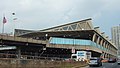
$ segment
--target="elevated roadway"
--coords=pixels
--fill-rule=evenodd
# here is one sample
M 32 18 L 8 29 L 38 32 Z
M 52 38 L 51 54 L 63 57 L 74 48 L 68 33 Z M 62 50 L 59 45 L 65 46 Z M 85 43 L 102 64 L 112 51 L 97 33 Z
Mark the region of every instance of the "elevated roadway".
M 46 41 L 41 40 L 37 40 L 30 38 L 24 38 L 11 36 L 4 35 L 0 35 L 0 45 L 14 46 L 25 45 L 46 45 Z

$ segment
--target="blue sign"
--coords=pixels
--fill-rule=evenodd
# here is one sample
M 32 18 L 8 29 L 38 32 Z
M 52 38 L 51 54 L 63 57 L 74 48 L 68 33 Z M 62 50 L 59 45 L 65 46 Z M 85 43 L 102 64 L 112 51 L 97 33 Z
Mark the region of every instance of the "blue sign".
M 78 56 L 84 56 L 84 52 L 78 52 Z

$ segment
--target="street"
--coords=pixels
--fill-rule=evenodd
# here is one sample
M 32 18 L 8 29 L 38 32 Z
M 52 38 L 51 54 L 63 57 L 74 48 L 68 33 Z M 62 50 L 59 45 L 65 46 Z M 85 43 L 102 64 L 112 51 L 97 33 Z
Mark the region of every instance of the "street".
M 117 62 L 115 63 L 102 63 L 104 64 L 100 67 L 95 66 L 93 67 L 85 66 L 87 67 L 81 67 L 84 68 L 120 68 L 120 65 L 117 64 Z

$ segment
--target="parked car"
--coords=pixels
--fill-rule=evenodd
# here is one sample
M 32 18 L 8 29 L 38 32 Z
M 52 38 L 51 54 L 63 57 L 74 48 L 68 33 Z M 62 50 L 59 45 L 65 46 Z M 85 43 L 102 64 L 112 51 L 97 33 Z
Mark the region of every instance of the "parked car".
M 104 63 L 108 62 L 108 58 L 105 58 L 101 61 Z
M 118 65 L 120 65 L 120 59 L 118 59 L 117 62 Z
M 92 66 L 102 66 L 102 59 L 97 57 L 93 57 L 91 58 L 90 59 L 89 64 L 90 68 Z
M 108 61 L 110 63 L 114 63 L 118 60 L 115 58 L 109 58 Z

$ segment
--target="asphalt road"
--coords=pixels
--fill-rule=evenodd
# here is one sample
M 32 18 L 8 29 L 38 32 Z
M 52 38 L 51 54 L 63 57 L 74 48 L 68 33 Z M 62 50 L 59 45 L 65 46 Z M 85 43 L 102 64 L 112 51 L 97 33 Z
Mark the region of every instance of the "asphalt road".
M 95 67 L 97 66 L 91 67 L 87 66 L 82 68 L 120 68 L 120 65 L 117 64 L 117 62 L 115 63 L 102 63 L 104 64 L 100 67 Z

